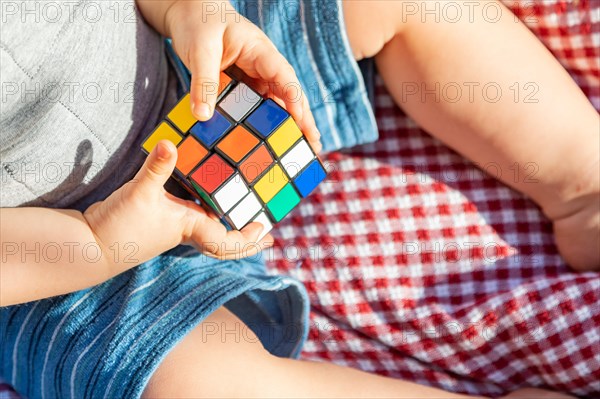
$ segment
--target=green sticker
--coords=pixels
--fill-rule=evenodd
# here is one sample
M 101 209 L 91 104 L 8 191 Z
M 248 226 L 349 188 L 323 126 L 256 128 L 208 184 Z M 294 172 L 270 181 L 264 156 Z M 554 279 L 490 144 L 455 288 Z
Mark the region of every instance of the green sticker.
M 287 183 L 282 190 L 281 190 L 267 203 L 267 207 L 274 218 L 278 222 L 284 218 L 287 214 L 299 204 L 300 198 L 291 184 Z

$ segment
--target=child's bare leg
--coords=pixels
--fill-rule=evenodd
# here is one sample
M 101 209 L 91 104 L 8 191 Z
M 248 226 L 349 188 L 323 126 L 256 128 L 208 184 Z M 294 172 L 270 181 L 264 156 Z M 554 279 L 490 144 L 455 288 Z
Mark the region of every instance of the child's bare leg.
M 395 1 L 369 1 L 343 1 L 347 32 L 356 58 L 375 56 L 379 71 L 396 102 L 426 130 L 512 186 L 532 198 L 554 222 L 556 241 L 566 261 L 579 270 L 600 268 L 600 217 L 599 116 L 568 74 L 540 42 L 501 3 L 493 1 L 461 2 L 399 0 Z
M 230 331 L 241 331 L 242 321 L 222 307 L 204 321 L 220 328 L 216 335 L 213 328 L 204 328 L 200 325 L 188 335 L 170 352 L 154 374 L 144 393 L 145 398 L 215 398 L 219 397 L 268 398 L 335 398 L 373 397 L 382 398 L 464 398 L 468 396 L 454 394 L 404 381 L 387 378 L 330 364 L 278 358 L 267 353 L 256 337 L 245 329 L 243 334 L 237 336 Z M 206 334 L 208 330 L 214 333 Z

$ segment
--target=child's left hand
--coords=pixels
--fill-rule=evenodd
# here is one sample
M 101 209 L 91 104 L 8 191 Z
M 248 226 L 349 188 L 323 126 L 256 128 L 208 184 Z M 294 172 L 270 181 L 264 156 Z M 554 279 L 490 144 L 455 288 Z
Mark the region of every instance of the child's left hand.
M 220 72 L 230 66 L 235 64 L 254 80 L 250 84 L 263 95 L 269 95 L 286 107 L 294 118 L 312 146 L 318 153 L 321 148 L 320 137 L 305 94 L 292 67 L 261 30 L 239 14 L 227 1 L 191 1 L 179 0 L 170 5 L 164 16 L 164 28 L 168 36 L 172 38 L 174 49 L 191 72 L 192 80 L 190 93 L 193 113 L 198 120 L 208 120 L 212 115 L 216 102 Z

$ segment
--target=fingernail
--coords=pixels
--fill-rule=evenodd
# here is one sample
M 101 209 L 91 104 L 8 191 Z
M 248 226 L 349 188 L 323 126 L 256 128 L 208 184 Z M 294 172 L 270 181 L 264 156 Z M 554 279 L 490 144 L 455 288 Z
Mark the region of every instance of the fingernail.
M 262 223 L 258 222 L 252 222 L 258 226 L 254 227 L 255 231 L 253 232 L 253 236 L 252 240 L 253 240 L 256 242 L 258 242 L 261 235 L 264 229 L 264 225 Z
M 165 160 L 169 158 L 170 152 L 166 144 L 161 141 L 157 143 L 156 148 L 156 155 L 158 160 Z
M 313 144 L 313 147 L 316 153 L 319 154 L 322 150 L 323 147 L 319 140 L 317 142 Z
M 262 223 L 258 222 L 253 222 L 256 223 L 259 227 L 256 229 L 258 230 L 257 233 L 257 237 L 262 233 L 264 229 L 264 225 Z
M 246 233 L 250 233 L 254 230 L 258 230 L 255 232 L 257 236 L 261 234 L 264 229 L 264 225 L 262 223 L 254 221 L 246 226 L 241 230 L 241 232 Z M 257 226 L 252 226 L 255 225 Z
M 202 103 L 198 104 L 194 104 L 192 107 L 192 113 L 194 113 L 199 120 L 204 121 L 209 120 L 211 117 L 211 109 L 209 105 L 205 103 Z

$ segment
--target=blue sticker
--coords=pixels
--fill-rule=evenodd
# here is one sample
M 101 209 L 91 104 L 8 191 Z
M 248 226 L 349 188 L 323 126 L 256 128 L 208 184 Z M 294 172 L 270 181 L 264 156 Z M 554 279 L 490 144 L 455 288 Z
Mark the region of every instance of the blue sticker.
M 303 197 L 307 197 L 326 177 L 326 173 L 319 161 L 315 159 L 300 174 L 300 175 L 293 180 L 295 186 L 302 196 Z
M 266 138 L 272 134 L 289 116 L 289 114 L 272 100 L 267 98 L 246 120 L 245 123 L 247 123 L 250 127 L 264 138 Z
M 213 116 L 210 120 L 203 122 L 198 122 L 192 126 L 189 132 L 207 147 L 209 148 L 231 128 L 232 124 L 216 109 Z

